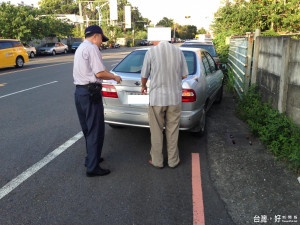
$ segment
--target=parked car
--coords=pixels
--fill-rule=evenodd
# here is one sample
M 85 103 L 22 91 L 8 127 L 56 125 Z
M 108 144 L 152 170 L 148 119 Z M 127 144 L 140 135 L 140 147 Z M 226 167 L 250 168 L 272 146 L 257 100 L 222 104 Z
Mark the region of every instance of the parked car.
M 71 51 L 74 53 L 82 42 L 74 42 L 71 47 Z
M 146 40 L 142 40 L 140 43 L 141 46 L 148 46 L 149 44 L 150 43 Z
M 185 43 L 181 45 L 181 47 L 194 48 L 201 48 L 207 50 L 214 59 L 217 65 L 221 62 L 220 61 L 218 55 L 212 42 L 210 41 L 206 42 L 194 41 L 186 41 Z
M 68 46 L 60 42 L 56 42 L 58 43 L 48 43 L 44 45 L 38 49 L 38 54 L 45 55 L 49 54 L 54 55 L 56 55 L 58 53 L 65 53 L 65 55 L 68 51 Z
M 24 63 L 28 62 L 29 58 L 27 53 L 24 47 L 18 40 L 10 39 L 0 39 L 0 68 L 4 67 L 15 66 L 19 68 L 23 67 Z
M 221 65 L 218 67 L 209 53 L 205 49 L 187 48 L 181 48 L 184 54 L 188 67 L 189 75 L 182 82 L 182 107 L 180 127 L 181 130 L 187 130 L 201 134 L 205 132 L 206 113 L 214 102 L 219 102 L 222 100 L 223 86 L 223 73 L 221 69 Z M 141 95 L 141 71 L 145 55 L 148 49 L 143 48 L 133 51 L 110 71 L 122 77 L 122 81 L 119 85 L 114 81 L 104 81 L 102 85 L 102 91 L 104 103 L 104 110 L 105 122 L 112 127 L 124 126 L 149 127 L 148 114 L 148 108 L 149 102 L 145 101 L 145 104 L 130 104 L 129 100 L 129 96 L 136 95 Z M 149 90 L 151 80 L 148 80 L 147 85 Z
M 27 44 L 25 44 L 23 43 L 24 48 L 26 49 L 27 53 L 30 58 L 34 58 L 36 54 L 36 48 Z

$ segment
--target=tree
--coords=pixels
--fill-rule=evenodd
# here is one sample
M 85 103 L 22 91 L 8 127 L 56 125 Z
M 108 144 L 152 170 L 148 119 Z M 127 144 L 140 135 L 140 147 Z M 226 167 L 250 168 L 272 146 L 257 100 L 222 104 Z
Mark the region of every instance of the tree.
M 38 11 L 31 7 L 27 6 L 21 6 L 17 7 L 8 3 L 2 3 L 0 6 L 0 37 L 5 38 L 28 39 L 32 36 L 31 32 L 31 28 L 35 29 L 38 25 L 38 21 L 35 20 L 35 18 L 38 14 Z
M 0 36 L 3 38 L 9 38 L 18 39 L 25 42 L 35 39 L 40 39 L 44 37 L 53 36 L 62 37 L 70 35 L 72 30 L 73 26 L 67 23 L 57 19 L 53 17 L 45 16 L 41 16 L 42 12 L 38 9 L 34 8 L 30 6 L 15 6 L 8 3 L 2 3 L 0 6 Z
M 156 26 L 171 27 L 173 28 L 174 24 L 174 23 L 173 19 L 170 19 L 166 17 L 163 17 L 163 19 L 159 21 L 156 25 Z
M 208 33 L 203 27 L 201 28 L 197 31 L 197 34 L 207 34 Z
M 278 33 L 300 32 L 300 13 L 299 0 L 251 0 L 248 2 L 244 0 L 237 0 L 233 3 L 229 3 L 224 6 L 219 8 L 215 14 L 215 18 L 211 26 L 211 30 L 213 30 L 214 36 L 213 40 L 216 46 L 217 52 L 225 59 L 228 52 L 228 45 L 225 44 L 226 37 L 233 35 L 243 35 L 247 32 L 255 31 L 255 29 L 260 29 L 263 35 L 278 35 Z
M 261 29 L 261 31 L 273 30 L 276 32 L 300 32 L 300 13 L 299 0 L 252 0 L 248 2 L 242 0 L 238 0 L 233 4 L 231 3 L 227 4 L 223 7 L 219 8 L 215 15 L 215 19 L 211 27 L 215 34 L 222 32 L 226 32 L 230 31 L 231 34 L 243 34 L 249 31 L 253 31 L 256 29 Z
M 38 3 L 42 11 L 46 14 L 78 14 L 79 10 L 79 7 L 74 0 L 40 0 L 40 2 Z
M 197 33 L 197 27 L 193 25 L 186 25 L 182 26 L 180 24 L 177 28 L 178 35 L 176 36 L 182 39 L 191 39 L 195 38 L 195 36 Z

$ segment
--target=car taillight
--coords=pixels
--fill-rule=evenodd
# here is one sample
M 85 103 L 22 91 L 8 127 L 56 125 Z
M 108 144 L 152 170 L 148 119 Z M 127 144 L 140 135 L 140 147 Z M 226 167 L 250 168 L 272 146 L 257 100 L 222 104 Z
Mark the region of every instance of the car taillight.
M 102 84 L 102 95 L 103 97 L 118 98 L 118 95 L 116 89 L 113 85 L 110 85 Z
M 182 89 L 182 102 L 192 102 L 196 101 L 196 94 L 194 90 L 192 89 Z

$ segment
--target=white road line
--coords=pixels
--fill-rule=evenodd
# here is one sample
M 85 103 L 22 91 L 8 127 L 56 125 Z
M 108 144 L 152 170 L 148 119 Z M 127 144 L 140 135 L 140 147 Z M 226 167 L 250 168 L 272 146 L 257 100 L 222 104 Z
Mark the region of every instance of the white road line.
M 73 61 L 69 61 L 71 62 L 67 62 L 51 65 L 49 65 L 37 67 L 24 69 L 14 70 L 10 72 L 2 73 L 0 73 L 0 76 L 11 74 L 18 73 L 26 71 L 38 69 L 50 67 L 54 66 L 58 66 L 70 63 L 73 63 Z M 37 65 L 35 64 L 30 64 L 33 65 Z
M 52 81 L 54 82 L 50 82 L 45 84 L 40 85 L 30 88 L 26 89 L 16 92 L 1 96 L 0 95 L 0 99 L 6 97 L 16 94 L 30 90 L 40 87 L 44 86 L 58 82 L 59 81 Z
M 12 180 L 0 189 L 0 200 L 8 194 L 25 181 L 34 174 L 58 156 L 66 150 L 76 142 L 83 137 L 83 134 L 84 133 L 80 132 L 71 138 L 63 144 L 50 153 L 41 160 L 35 164 L 18 176 Z

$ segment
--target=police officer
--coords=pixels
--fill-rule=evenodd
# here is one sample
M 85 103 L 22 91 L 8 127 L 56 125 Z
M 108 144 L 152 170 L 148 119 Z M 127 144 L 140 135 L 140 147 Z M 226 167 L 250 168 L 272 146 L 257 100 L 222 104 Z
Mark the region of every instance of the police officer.
M 108 175 L 111 172 L 107 169 L 101 168 L 99 164 L 103 159 L 101 155 L 103 145 L 105 129 L 102 96 L 101 90 L 102 86 L 101 84 L 103 80 L 115 80 L 118 84 L 122 81 L 121 77 L 107 71 L 104 65 L 100 49 L 101 43 L 109 40 L 103 33 L 102 29 L 98 25 L 93 25 L 86 28 L 85 33 L 85 40 L 78 48 L 75 53 L 74 59 L 73 76 L 76 87 L 75 94 L 75 103 L 79 120 L 86 142 L 87 158 L 86 156 L 85 165 L 87 168 L 86 174 L 88 177 Z

